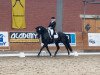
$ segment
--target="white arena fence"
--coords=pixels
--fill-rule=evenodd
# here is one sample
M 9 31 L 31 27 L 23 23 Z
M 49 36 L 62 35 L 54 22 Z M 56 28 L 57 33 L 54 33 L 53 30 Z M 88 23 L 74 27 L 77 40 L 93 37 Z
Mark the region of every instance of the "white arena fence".
M 13 56 L 17 57 L 21 57 L 32 56 L 37 56 L 38 54 L 38 52 L 0 52 L 0 57 L 15 57 Z M 87 55 L 100 55 L 100 52 L 79 52 L 75 51 L 72 53 L 70 53 L 70 56 L 74 56 Z M 41 56 L 49 56 L 49 55 L 46 51 L 42 51 L 40 55 Z M 57 56 L 68 56 L 68 53 L 57 53 Z M 52 57 L 54 54 L 55 53 L 52 53 Z

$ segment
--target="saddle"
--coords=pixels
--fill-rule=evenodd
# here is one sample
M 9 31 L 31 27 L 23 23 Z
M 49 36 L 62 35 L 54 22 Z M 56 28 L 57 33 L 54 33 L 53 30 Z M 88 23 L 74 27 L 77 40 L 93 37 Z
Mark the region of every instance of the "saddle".
M 54 39 L 57 39 L 58 38 L 58 35 L 56 31 L 54 35 L 54 30 L 51 27 L 48 27 L 48 32 L 51 39 L 53 39 L 53 37 L 54 37 Z M 54 36 L 52 37 L 52 36 Z

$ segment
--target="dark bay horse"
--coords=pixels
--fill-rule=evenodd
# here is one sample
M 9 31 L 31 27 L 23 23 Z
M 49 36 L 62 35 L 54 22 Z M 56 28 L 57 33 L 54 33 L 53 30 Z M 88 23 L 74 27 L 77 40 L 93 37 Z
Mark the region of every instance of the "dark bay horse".
M 58 38 L 54 39 L 54 40 L 53 42 L 49 35 L 48 30 L 42 26 L 39 26 L 35 28 L 39 38 L 40 36 L 41 38 L 41 42 L 42 40 L 43 46 L 41 48 L 39 54 L 38 52 L 38 56 L 40 56 L 40 54 L 42 50 L 42 49 L 46 47 L 46 48 L 50 55 L 51 57 L 51 52 L 49 51 L 48 44 L 53 43 L 54 42 L 57 48 L 57 50 L 56 50 L 54 55 L 55 57 L 57 53 L 60 48 L 59 45 L 59 43 L 63 43 L 64 44 L 66 49 L 67 49 L 68 53 L 69 56 L 71 51 L 72 53 L 72 49 L 69 43 L 68 37 L 62 32 L 58 32 L 57 35 L 58 33 Z

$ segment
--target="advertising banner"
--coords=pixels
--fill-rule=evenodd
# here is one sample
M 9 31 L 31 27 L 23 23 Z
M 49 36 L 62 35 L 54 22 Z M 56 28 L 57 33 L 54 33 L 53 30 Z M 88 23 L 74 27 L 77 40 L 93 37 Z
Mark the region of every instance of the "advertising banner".
M 39 42 L 39 40 L 36 33 L 34 32 L 10 32 L 10 42 L 19 42 L 21 43 L 26 42 Z
M 89 46 L 100 46 L 100 33 L 88 33 L 88 42 Z
M 5 47 L 9 46 L 8 36 L 8 32 L 0 32 L 0 47 Z

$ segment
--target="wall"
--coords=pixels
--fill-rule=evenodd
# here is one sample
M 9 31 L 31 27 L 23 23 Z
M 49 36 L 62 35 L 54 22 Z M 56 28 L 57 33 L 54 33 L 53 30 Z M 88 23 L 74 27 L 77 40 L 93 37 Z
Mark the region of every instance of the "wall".
M 26 24 L 27 28 L 26 29 L 22 29 L 16 30 L 18 29 L 12 29 L 11 26 L 11 0 L 0 0 L 0 31 L 9 31 L 7 32 L 14 31 L 33 31 L 33 32 L 35 31 L 35 27 L 39 26 L 37 25 L 42 25 L 46 27 L 47 27 L 51 16 L 55 16 L 56 18 L 56 0 L 26 0 L 25 15 L 26 13 Z M 66 32 L 76 32 L 77 37 L 76 38 L 77 46 L 72 48 L 77 49 L 83 49 L 83 45 L 82 30 L 83 23 L 81 17 L 80 19 L 80 14 L 83 14 L 84 10 L 83 12 L 83 4 L 82 0 L 76 0 L 76 3 L 75 0 L 63 0 L 63 22 L 62 27 L 63 25 L 63 31 Z M 40 43 L 10 43 L 10 50 L 35 50 L 40 48 Z M 91 4 L 87 5 L 86 15 L 87 14 L 99 14 L 100 12 L 100 7 L 99 3 L 98 5 L 92 4 Z M 86 35 L 85 35 L 86 37 L 88 36 Z

